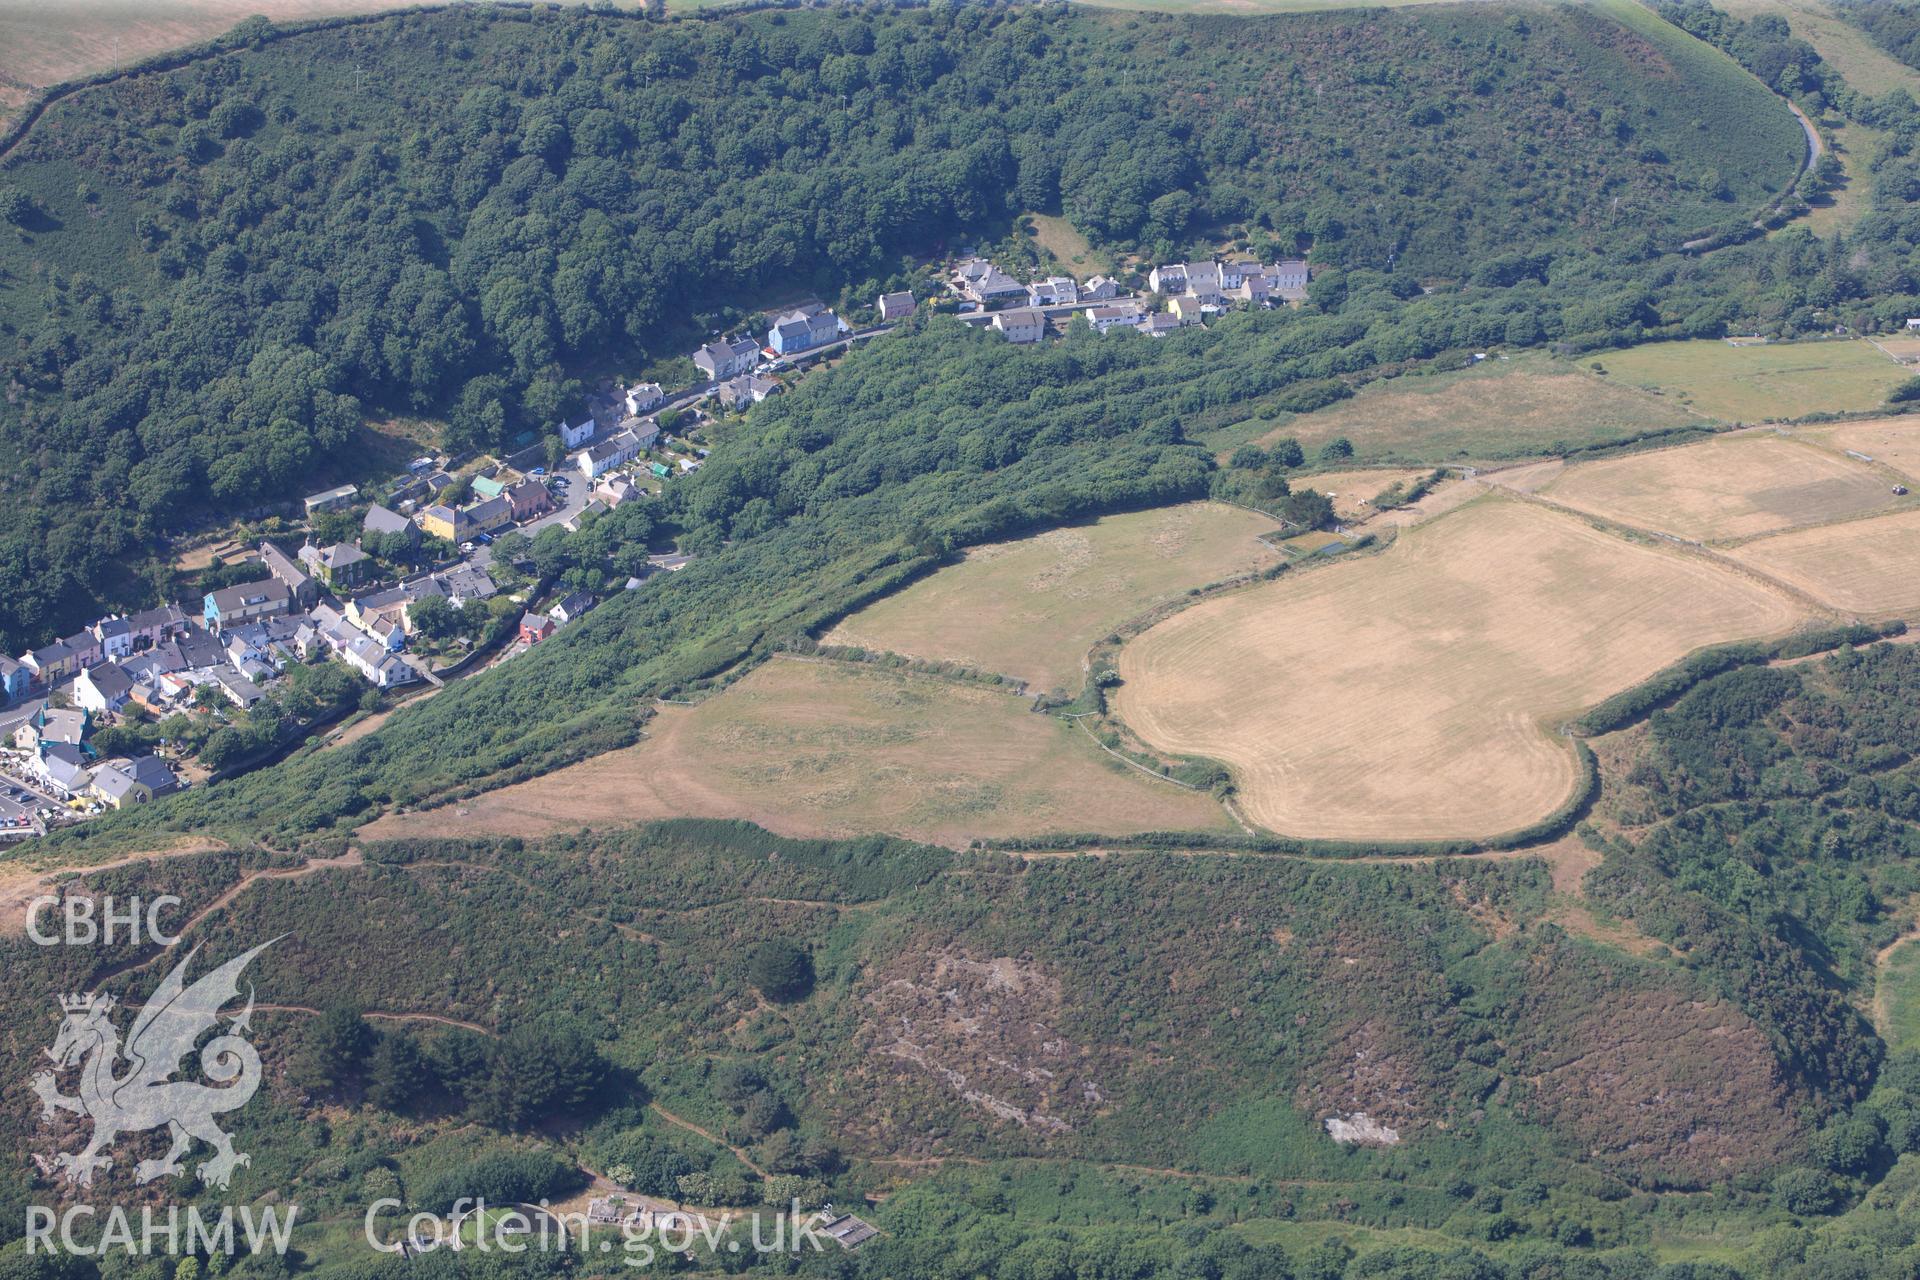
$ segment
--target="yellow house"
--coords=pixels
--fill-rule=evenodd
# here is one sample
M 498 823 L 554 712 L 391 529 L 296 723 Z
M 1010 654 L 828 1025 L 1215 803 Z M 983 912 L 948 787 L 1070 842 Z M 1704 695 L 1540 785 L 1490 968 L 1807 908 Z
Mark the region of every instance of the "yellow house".
M 425 534 L 452 542 L 458 541 L 457 529 L 460 522 L 458 514 L 454 509 L 443 505 L 433 505 L 423 509 L 416 521 Z

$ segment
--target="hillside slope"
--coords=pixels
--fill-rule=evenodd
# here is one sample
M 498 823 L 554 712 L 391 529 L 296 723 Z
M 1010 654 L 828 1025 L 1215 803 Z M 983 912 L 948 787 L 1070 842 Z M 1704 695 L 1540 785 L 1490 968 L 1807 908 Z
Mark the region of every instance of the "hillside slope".
M 362 412 L 444 412 L 454 445 L 492 445 L 572 407 L 571 369 L 632 347 L 668 355 L 740 302 L 853 287 L 862 298 L 899 275 L 904 256 L 1002 226 L 1014 211 L 1060 207 L 1104 243 L 1170 257 L 1205 251 L 1220 228 L 1240 227 L 1256 247 L 1430 277 L 1539 278 L 1555 258 L 1629 261 L 1760 203 L 1795 174 L 1798 130 L 1777 101 L 1720 57 L 1631 6 L 1485 5 L 1244 20 L 1025 9 L 842 10 L 649 23 L 627 14 L 472 8 L 398 15 L 279 38 L 267 24 L 244 27 L 233 51 L 63 98 L 0 164 L 13 225 L 0 238 L 0 320 L 12 392 L 0 410 L 0 457 L 13 477 L 0 524 L 0 640 L 12 649 L 92 617 L 102 599 L 138 604 L 151 594 L 140 559 L 159 534 L 207 515 L 291 495 L 338 465 Z

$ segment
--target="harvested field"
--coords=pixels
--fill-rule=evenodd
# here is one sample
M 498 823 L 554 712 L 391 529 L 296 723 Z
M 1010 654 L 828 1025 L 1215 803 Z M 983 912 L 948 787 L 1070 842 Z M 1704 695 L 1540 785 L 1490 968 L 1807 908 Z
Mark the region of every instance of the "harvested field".
M 153 54 L 210 39 L 256 13 L 283 22 L 398 7 L 403 0 L 69 0 L 60 4 L 43 0 L 0 0 L 0 81 L 38 88 L 138 61 Z
M 1817 412 L 1863 411 L 1885 404 L 1886 394 L 1911 374 L 1866 340 L 1839 340 L 1733 346 L 1719 339 L 1700 340 L 1658 343 L 1602 353 L 1593 358 L 1615 379 L 1642 387 L 1662 389 L 1701 414 L 1726 421 L 1762 422 L 1790 419 Z
M 1489 497 L 1407 532 L 1383 553 L 1293 575 L 1186 609 L 1133 640 L 1120 653 L 1119 713 L 1145 740 L 1166 751 L 1213 757 L 1233 768 L 1247 817 L 1283 834 L 1356 839 L 1486 837 L 1538 820 L 1566 798 L 1575 776 L 1574 759 L 1549 727 L 1705 644 L 1789 631 L 1805 614 L 1789 596 L 1693 556 L 1633 544 L 1538 506 Z
M 1920 617 L 1920 509 L 1876 518 L 1795 531 L 1744 544 L 1730 551 L 1735 557 L 1840 609 L 1864 617 Z
M 1299 439 L 1310 456 L 1325 442 L 1344 436 L 1353 444 L 1357 460 L 1376 463 L 1430 464 L 1523 457 L 1560 451 L 1564 447 L 1600 443 L 1699 421 L 1699 416 L 1670 400 L 1600 378 L 1573 365 L 1541 356 L 1525 356 L 1490 362 L 1455 373 L 1397 378 L 1371 384 L 1351 399 L 1283 423 L 1260 435 L 1262 445 L 1290 435 Z
M 420 835 L 542 834 L 556 830 L 623 825 L 671 816 L 738 817 L 792 836 L 841 836 L 881 831 L 956 846 L 977 838 L 1093 830 L 1117 835 L 1157 829 L 1232 829 L 1223 808 L 1207 797 L 1146 776 L 1106 756 L 1088 738 L 1060 720 L 1029 713 L 1023 700 L 1004 693 L 927 677 L 904 676 L 837 663 L 775 659 L 698 708 L 661 708 L 644 742 L 452 806 L 383 818 L 360 831 L 370 839 Z
M 1683 447 L 1647 452 L 1573 465 L 1537 490 L 1544 497 L 1584 512 L 1697 541 L 1719 541 L 1766 535 L 1805 525 L 1858 517 L 1885 508 L 1897 501 L 1886 478 L 1872 467 L 1839 453 L 1767 432 L 1718 438 Z
M 1920 485 L 1920 418 L 1908 417 L 1857 422 L 1804 431 L 1805 437 L 1833 449 L 1864 454 L 1881 464 L 1896 470 Z
M 825 641 L 965 664 L 1025 680 L 1033 691 L 1078 690 L 1087 649 L 1128 618 L 1194 588 L 1266 567 L 1279 557 L 1258 538 L 1279 526 L 1266 517 L 1219 504 L 1201 503 L 1108 517 L 1024 539 L 973 549 L 962 561 L 860 611 L 830 632 Z

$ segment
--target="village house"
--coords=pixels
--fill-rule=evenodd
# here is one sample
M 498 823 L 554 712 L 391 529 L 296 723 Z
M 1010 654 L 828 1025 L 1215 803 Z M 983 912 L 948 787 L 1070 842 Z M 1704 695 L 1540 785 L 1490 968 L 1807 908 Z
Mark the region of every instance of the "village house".
M 759 345 L 749 338 L 728 338 L 721 341 L 707 344 L 694 353 L 691 358 L 696 367 L 706 374 L 709 381 L 717 382 L 749 371 L 758 363 L 760 351 Z
M 911 292 L 902 291 L 880 295 L 877 302 L 877 309 L 882 323 L 891 323 L 911 317 L 917 309 L 916 300 Z
M 104 658 L 109 661 L 129 655 L 133 647 L 133 635 L 126 619 L 118 615 L 110 615 L 95 622 L 90 629 L 99 643 Z
M 1045 314 L 1030 307 L 996 313 L 989 326 L 999 332 L 1011 343 L 1029 343 L 1038 342 L 1047 330 Z
M 287 655 L 294 652 L 294 639 L 306 617 L 299 614 L 287 614 L 236 625 L 223 630 L 220 639 L 229 660 L 252 676 L 276 673 L 284 667 Z
M 955 284 L 963 296 L 985 307 L 997 302 L 1018 299 L 1024 300 L 1027 291 L 1025 286 L 987 260 L 975 257 L 965 260 L 957 266 L 954 272 Z
M 175 604 L 170 603 L 133 614 L 127 620 L 130 634 L 136 647 L 156 645 L 184 634 L 190 625 L 190 618 Z
M 28 770 L 36 779 L 63 799 L 70 799 L 85 792 L 91 781 L 90 759 L 79 747 L 63 743 L 52 743 L 36 750 L 28 762 Z
M 661 384 L 654 382 L 636 383 L 624 391 L 624 401 L 628 415 L 637 417 L 645 414 L 665 403 L 665 396 Z
M 358 490 L 355 485 L 348 484 L 307 496 L 304 500 L 305 514 L 309 519 L 316 514 L 341 508 L 350 504 L 357 495 Z
M 538 516 L 552 509 L 551 495 L 546 486 L 534 480 L 528 479 L 510 486 L 502 495 L 508 503 L 511 519 L 515 524 Z
M 491 498 L 500 496 L 511 483 L 500 474 L 476 476 L 472 483 L 472 492 L 481 498 Z
M 1202 322 L 1205 305 L 1199 298 L 1189 295 L 1180 295 L 1169 300 L 1168 311 L 1183 325 L 1196 325 Z
M 594 608 L 597 602 L 590 593 L 581 591 L 570 594 L 548 610 L 549 617 L 556 623 L 565 624 L 576 620 Z
M 789 356 L 816 348 L 839 338 L 845 327 L 833 312 L 813 303 L 778 316 L 768 333 L 767 344 L 774 352 Z
M 718 389 L 718 398 L 723 408 L 733 410 L 753 404 L 758 404 L 781 390 L 781 385 L 778 381 L 756 374 L 745 374 L 721 383 Z
M 460 541 L 463 518 L 462 513 L 449 506 L 438 504 L 423 508 L 414 519 L 424 534 L 450 542 Z
M 282 583 L 289 589 L 298 608 L 309 608 L 318 600 L 319 590 L 307 573 L 271 541 L 261 541 L 259 548 L 260 561 L 271 577 Z
M 661 428 L 653 417 L 644 418 L 628 418 L 621 423 L 621 429 L 632 433 L 638 442 L 640 451 L 644 452 L 653 448 L 662 436 Z
M 372 638 L 362 637 L 348 643 L 340 656 L 374 686 L 384 689 L 417 681 L 421 677 L 415 669 Z
M 1104 275 L 1096 275 L 1079 288 L 1079 301 L 1105 301 L 1114 299 L 1120 294 L 1121 288 L 1117 281 Z
M 1149 337 L 1162 337 L 1174 332 L 1183 326 L 1178 317 L 1170 312 L 1156 312 L 1148 315 L 1141 328 Z
M 23 653 L 18 661 L 21 666 L 31 672 L 33 681 L 43 686 L 50 686 L 74 672 L 78 665 L 73 651 L 62 641 L 56 641 L 48 645 Z
M 1103 335 L 1115 328 L 1137 329 L 1143 326 L 1147 314 L 1139 305 L 1130 302 L 1116 305 L 1092 307 L 1084 313 L 1090 326 L 1095 332 Z
M 14 742 L 16 748 L 23 751 L 36 751 L 55 744 L 80 747 L 91 727 L 90 715 L 84 709 L 56 708 L 43 705 L 15 729 Z
M 350 589 L 359 585 L 371 575 L 376 564 L 359 547 L 348 543 L 339 543 L 322 549 L 310 543 L 300 548 L 299 557 L 315 575 L 325 581 L 336 591 Z
M 560 422 L 558 432 L 564 448 L 571 449 L 580 447 L 593 437 L 598 427 L 593 417 L 586 416 L 577 423 L 569 423 L 564 417 Z
M 249 708 L 262 699 L 265 695 L 254 682 L 236 668 L 229 665 L 223 665 L 212 669 L 210 683 L 214 684 L 229 701 L 243 710 Z
M 1148 286 L 1150 291 L 1164 295 L 1183 293 L 1187 287 L 1187 264 L 1164 264 L 1155 267 L 1148 273 Z
M 562 527 L 569 532 L 577 532 L 594 518 L 607 514 L 610 509 L 604 501 L 595 498 L 588 501 L 581 510 L 562 522 Z
M 592 499 L 604 503 L 609 510 L 616 509 L 627 502 L 643 496 L 643 492 L 626 475 L 617 473 L 603 479 L 592 491 Z
M 622 431 L 578 454 L 578 468 L 589 481 L 595 479 L 639 456 L 641 449 L 638 438 L 630 431 Z
M 410 547 L 417 547 L 421 532 L 411 521 L 382 505 L 374 504 L 368 510 L 363 520 L 362 542 L 371 537 L 399 534 L 407 538 Z M 302 606 L 311 608 L 311 601 Z
M 10 702 L 25 697 L 31 687 L 33 672 L 13 659 L 0 655 L 0 701 Z
M 1270 292 L 1290 301 L 1297 301 L 1305 297 L 1311 274 L 1309 264 L 1301 259 L 1281 260 L 1262 269 Z
M 1077 283 L 1069 277 L 1054 276 L 1033 282 L 1027 289 L 1029 304 L 1035 307 L 1057 306 L 1077 303 L 1079 299 Z
M 105 660 L 104 648 L 91 629 L 84 629 L 67 637 L 63 637 L 59 643 L 66 647 L 73 657 L 76 669 L 83 669 L 97 664 Z
M 164 762 L 150 755 L 129 758 L 116 758 L 103 763 L 94 770 L 88 790 L 96 799 L 115 809 L 148 802 L 179 788 L 176 777 Z
M 471 564 L 460 564 L 433 576 L 430 580 L 457 609 L 469 602 L 488 599 L 498 593 L 498 586 L 484 570 Z M 423 590 L 426 584 L 420 584 Z
M 288 612 L 291 606 L 292 594 L 285 584 L 270 578 L 261 581 L 236 585 L 207 593 L 203 602 L 203 616 L 207 626 L 215 630 L 232 623 Z
M 132 696 L 134 682 L 122 668 L 112 663 L 104 663 L 82 671 L 74 683 L 74 700 L 81 709 L 97 714 L 116 713 L 122 709 Z
M 519 627 L 518 642 L 529 645 L 535 644 L 551 635 L 556 625 L 553 619 L 545 615 L 528 612 L 523 614 Z
M 512 503 L 502 494 L 471 504 L 461 512 L 465 525 L 463 537 L 469 538 L 478 533 L 492 533 L 509 526 L 513 523 Z

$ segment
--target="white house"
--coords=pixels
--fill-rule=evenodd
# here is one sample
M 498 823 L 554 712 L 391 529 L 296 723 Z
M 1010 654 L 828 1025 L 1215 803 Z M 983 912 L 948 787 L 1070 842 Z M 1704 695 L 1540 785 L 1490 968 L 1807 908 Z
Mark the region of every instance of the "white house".
M 664 403 L 665 399 L 663 389 L 659 383 L 639 383 L 626 389 L 624 395 L 626 407 L 629 414 L 637 417 Z
M 578 454 L 578 468 L 587 479 L 592 480 L 634 459 L 642 451 L 638 437 L 631 431 L 623 430 Z
M 75 702 L 85 710 L 95 713 L 117 712 L 125 705 L 133 692 L 133 681 L 123 669 L 113 663 L 104 663 L 81 671 L 73 686 Z
M 1137 329 L 1143 326 L 1146 314 L 1137 304 L 1124 303 L 1110 306 L 1097 306 L 1089 309 L 1084 313 L 1090 326 L 1098 333 L 1103 335 L 1115 328 Z
M 570 424 L 563 418 L 559 425 L 559 433 L 564 447 L 570 449 L 579 447 L 594 436 L 597 426 L 595 419 L 590 415 L 585 417 L 577 424 Z
M 1121 291 L 1118 282 L 1104 275 L 1096 275 L 1078 289 L 1079 301 L 1106 301 L 1117 297 Z
M 1055 276 L 1033 282 L 1028 287 L 1028 296 L 1030 305 L 1038 307 L 1069 305 L 1079 301 L 1078 287 L 1075 281 L 1069 277 Z
M 1046 326 L 1045 314 L 1029 307 L 996 313 L 990 325 L 1010 342 L 1023 344 L 1038 342 L 1044 334 Z

